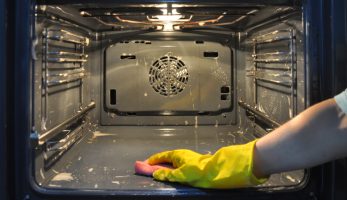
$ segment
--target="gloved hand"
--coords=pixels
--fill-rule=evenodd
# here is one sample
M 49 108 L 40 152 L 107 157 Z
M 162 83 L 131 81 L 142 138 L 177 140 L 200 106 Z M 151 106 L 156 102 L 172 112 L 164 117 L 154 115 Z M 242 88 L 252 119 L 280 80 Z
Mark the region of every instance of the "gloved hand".
M 265 178 L 259 179 L 254 176 L 252 171 L 253 159 L 253 151 L 256 140 L 246 144 L 230 146 L 221 148 L 213 155 L 208 154 L 206 155 L 202 155 L 193 151 L 187 150 L 177 150 L 161 152 L 152 156 L 148 159 L 148 163 L 151 165 L 162 163 L 171 163 L 175 169 L 159 169 L 153 172 L 153 177 L 158 180 L 163 181 L 177 182 L 190 185 L 195 187 L 206 188 L 224 189 L 231 188 L 236 188 L 252 186 L 263 183 L 268 179 Z

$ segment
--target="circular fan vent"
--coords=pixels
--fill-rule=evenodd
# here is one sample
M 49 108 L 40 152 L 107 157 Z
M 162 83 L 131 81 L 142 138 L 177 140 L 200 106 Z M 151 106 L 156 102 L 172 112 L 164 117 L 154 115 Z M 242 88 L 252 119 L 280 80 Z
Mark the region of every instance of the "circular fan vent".
M 149 71 L 149 81 L 154 90 L 160 94 L 166 96 L 173 96 L 183 91 L 187 84 L 189 75 L 187 68 L 183 61 L 174 56 L 166 55 L 155 61 L 152 65 Z

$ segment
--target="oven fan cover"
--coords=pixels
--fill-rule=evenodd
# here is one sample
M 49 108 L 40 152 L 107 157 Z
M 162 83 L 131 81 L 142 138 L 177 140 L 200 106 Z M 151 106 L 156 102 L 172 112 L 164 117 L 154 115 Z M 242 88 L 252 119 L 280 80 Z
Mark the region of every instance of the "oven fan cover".
M 188 71 L 187 67 L 184 62 L 177 57 L 170 55 L 166 55 L 153 62 L 153 63 L 149 71 L 149 80 L 150 84 L 155 91 L 160 94 L 164 96 L 170 96 L 168 97 L 174 96 L 178 94 L 184 90 L 187 85 L 189 77 Z

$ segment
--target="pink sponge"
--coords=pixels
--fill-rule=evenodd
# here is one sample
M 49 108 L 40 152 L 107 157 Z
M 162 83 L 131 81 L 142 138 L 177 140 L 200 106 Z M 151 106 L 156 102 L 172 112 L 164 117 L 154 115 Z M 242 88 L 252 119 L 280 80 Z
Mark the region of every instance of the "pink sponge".
M 138 174 L 148 176 L 152 176 L 153 172 L 159 169 L 173 169 L 173 167 L 172 166 L 167 164 L 149 165 L 147 161 L 147 160 L 143 161 L 136 161 L 135 164 L 135 170 L 136 174 Z

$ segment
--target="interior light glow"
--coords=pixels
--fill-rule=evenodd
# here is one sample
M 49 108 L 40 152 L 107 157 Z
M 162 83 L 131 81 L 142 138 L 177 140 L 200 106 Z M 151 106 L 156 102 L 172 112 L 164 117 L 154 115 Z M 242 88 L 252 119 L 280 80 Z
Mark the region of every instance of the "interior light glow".
M 174 30 L 173 25 L 173 23 L 169 22 L 164 22 L 164 26 L 163 31 L 173 31 Z
M 172 22 L 177 21 L 183 17 L 182 15 L 156 15 L 155 17 L 159 20 L 157 21 L 168 22 Z
M 170 14 L 169 11 L 168 13 L 168 9 L 164 8 L 165 9 L 160 9 L 164 15 L 169 15 L 173 14 L 171 15 L 176 15 L 181 14 L 177 12 L 177 9 L 172 9 Z
M 153 16 L 152 21 L 160 22 L 165 25 L 164 26 L 163 31 L 173 31 L 174 29 L 173 25 L 177 23 L 174 23 L 178 21 L 182 18 L 183 18 L 183 15 L 179 15 L 175 14 L 176 15 L 159 15 Z
M 162 24 L 165 26 L 160 30 L 165 31 L 170 31 L 179 30 L 179 28 L 173 26 L 178 23 L 183 21 L 187 21 L 191 20 L 191 16 L 189 19 L 185 19 L 184 16 L 177 12 L 177 9 L 171 9 L 169 12 L 168 8 L 162 8 L 161 10 L 163 14 L 162 15 L 158 15 L 152 16 L 151 17 L 147 16 L 147 19 L 152 22 L 157 22 Z M 159 29 L 158 26 L 157 29 Z M 166 6 L 168 7 L 168 5 Z

